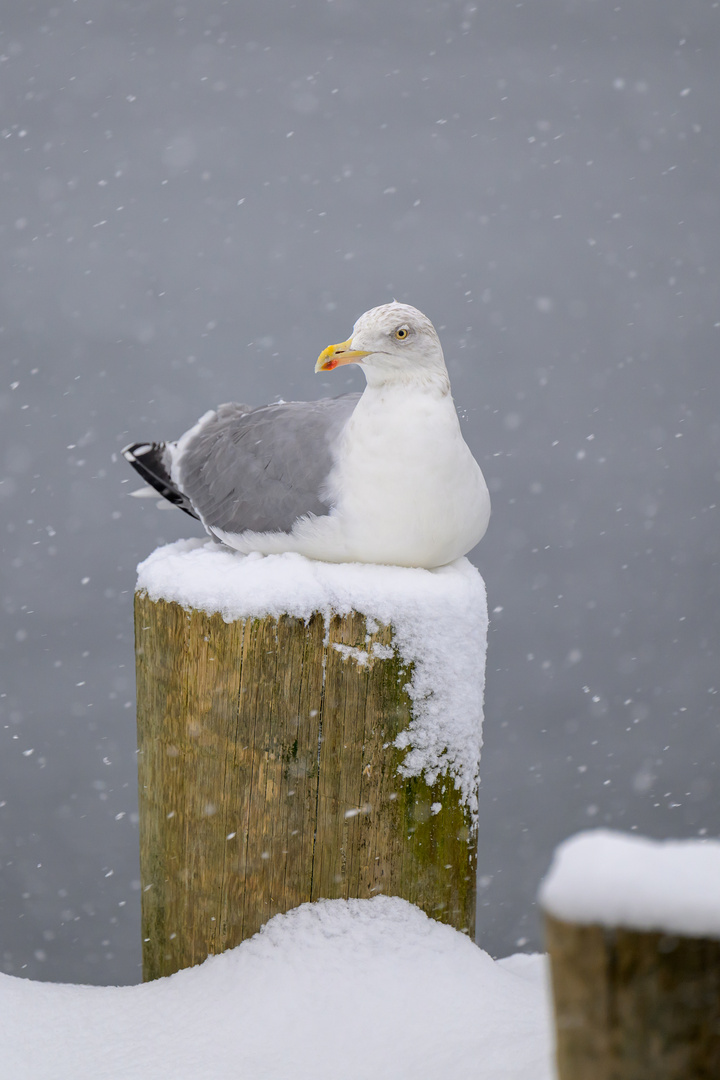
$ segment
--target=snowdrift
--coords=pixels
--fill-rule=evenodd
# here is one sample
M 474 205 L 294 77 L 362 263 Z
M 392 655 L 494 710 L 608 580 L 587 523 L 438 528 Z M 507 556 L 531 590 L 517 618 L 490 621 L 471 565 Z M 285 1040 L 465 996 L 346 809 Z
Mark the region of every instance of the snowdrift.
M 305 1080 L 438 1080 L 439 1076 L 478 1080 L 551 1080 L 549 1022 L 543 957 L 517 956 L 496 962 L 456 930 L 432 920 L 404 900 L 380 896 L 371 900 L 320 901 L 272 918 L 259 934 L 230 951 L 163 980 L 132 987 L 92 987 L 46 984 L 0 975 L 0 1072 L 10 1080 Z

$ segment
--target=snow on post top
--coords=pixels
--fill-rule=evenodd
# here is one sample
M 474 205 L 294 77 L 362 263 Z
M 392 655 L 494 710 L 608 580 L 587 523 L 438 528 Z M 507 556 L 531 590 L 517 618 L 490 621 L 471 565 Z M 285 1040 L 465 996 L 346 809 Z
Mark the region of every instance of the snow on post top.
M 424 774 L 428 784 L 448 771 L 475 820 L 479 763 L 482 740 L 483 700 L 487 627 L 487 606 L 484 580 L 466 557 L 434 570 L 359 563 L 339 564 L 314 561 L 295 553 L 262 556 L 258 554 L 240 555 L 203 540 L 182 540 L 155 550 L 138 568 L 137 592 L 211 614 L 219 613 L 226 622 L 256 617 L 290 615 L 306 620 L 319 611 L 328 623 L 331 616 L 359 612 L 369 620 L 394 627 L 393 644 L 413 673 L 407 689 L 413 704 L 413 719 L 408 729 L 398 737 L 398 747 L 409 747 L 401 770 L 406 777 Z
M 595 924 L 646 931 L 661 931 L 696 937 L 720 938 L 720 842 L 699 840 L 661 841 L 605 830 L 594 830 L 575 835 L 559 846 L 548 874 L 540 886 L 539 901 L 546 912 L 561 920 L 587 925 Z

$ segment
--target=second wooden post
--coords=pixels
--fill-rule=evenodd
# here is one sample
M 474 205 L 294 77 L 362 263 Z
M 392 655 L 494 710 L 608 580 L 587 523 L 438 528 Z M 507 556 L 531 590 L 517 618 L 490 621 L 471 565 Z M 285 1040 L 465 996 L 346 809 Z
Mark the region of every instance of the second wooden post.
M 597 830 L 577 835 L 561 845 L 541 890 L 554 1000 L 558 1080 L 716 1080 L 720 1075 L 720 844 L 716 841 L 653 841 L 633 835 Z

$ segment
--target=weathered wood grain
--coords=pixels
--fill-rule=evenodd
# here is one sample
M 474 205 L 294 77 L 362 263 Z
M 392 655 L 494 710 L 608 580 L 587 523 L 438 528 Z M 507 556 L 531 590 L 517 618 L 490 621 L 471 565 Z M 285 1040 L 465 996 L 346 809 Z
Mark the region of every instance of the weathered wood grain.
M 677 937 L 673 935 L 570 924 L 545 915 L 546 939 L 551 962 L 559 1080 L 716 1080 L 720 1075 L 720 942 L 704 938 Z
M 257 931 L 272 915 L 321 897 L 370 897 L 382 892 L 411 900 L 433 916 L 468 933 L 474 932 L 476 842 L 453 782 L 444 777 L 430 788 L 421 778 L 403 779 L 396 770 L 403 754 L 391 744 L 412 717 L 405 686 L 410 675 L 397 654 L 363 662 L 374 644 L 392 645 L 390 626 L 369 634 L 363 615 L 334 618 L 326 631 L 320 614 L 305 622 L 288 616 L 232 623 L 138 593 L 135 601 L 138 717 L 143 956 L 144 979 L 166 975 L 239 943 Z

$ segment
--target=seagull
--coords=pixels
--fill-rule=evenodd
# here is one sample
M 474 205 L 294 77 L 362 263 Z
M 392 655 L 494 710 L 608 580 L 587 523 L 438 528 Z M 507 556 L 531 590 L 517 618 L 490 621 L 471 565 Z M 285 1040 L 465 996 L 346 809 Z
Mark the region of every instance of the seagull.
M 200 521 L 212 538 L 243 554 L 295 552 L 314 560 L 387 564 L 431 569 L 451 563 L 471 550 L 485 534 L 490 514 L 490 499 L 482 472 L 462 436 L 440 341 L 431 321 L 415 307 L 394 301 L 365 312 L 355 323 L 350 339 L 323 349 L 314 370 L 325 373 L 348 364 L 359 364 L 367 379 L 365 391 L 308 402 L 283 402 L 257 407 L 231 402 L 208 412 L 176 442 L 134 443 L 122 451 L 126 459 L 157 493 Z

